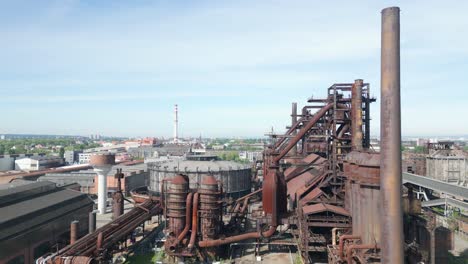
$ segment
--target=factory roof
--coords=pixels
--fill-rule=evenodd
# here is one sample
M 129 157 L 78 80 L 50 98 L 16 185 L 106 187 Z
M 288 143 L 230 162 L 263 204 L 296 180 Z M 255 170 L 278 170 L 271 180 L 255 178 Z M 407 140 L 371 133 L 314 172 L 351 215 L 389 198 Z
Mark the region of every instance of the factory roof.
M 148 163 L 154 166 L 164 168 L 170 171 L 178 171 L 182 172 L 186 171 L 191 172 L 202 171 L 216 171 L 239 170 L 250 169 L 250 166 L 243 164 L 231 161 L 214 160 L 210 161 L 183 160 L 176 159 L 178 160 L 170 160 L 152 163 Z
M 94 203 L 87 195 L 70 189 L 56 187 L 54 183 L 45 181 L 43 182 L 34 182 L 29 184 L 7 188 L 0 190 L 0 240 L 2 240 L 41 224 L 85 206 L 89 206 Z
M 41 161 L 45 161 L 43 160 L 47 161 L 50 160 L 54 161 L 57 160 L 62 159 L 61 157 L 57 156 L 30 156 L 32 157 L 27 157 L 16 159 L 19 160 L 23 160 L 27 159 Z
M 328 204 L 323 203 L 319 203 L 317 204 L 309 205 L 303 207 L 303 211 L 305 215 L 321 213 L 326 211 L 346 216 L 350 216 L 350 213 L 345 209 L 344 208 Z

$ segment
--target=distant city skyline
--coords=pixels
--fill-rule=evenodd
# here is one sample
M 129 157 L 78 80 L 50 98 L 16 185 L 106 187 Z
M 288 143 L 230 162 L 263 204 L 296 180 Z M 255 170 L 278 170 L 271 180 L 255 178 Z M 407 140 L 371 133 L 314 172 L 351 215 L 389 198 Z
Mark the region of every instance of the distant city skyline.
M 290 122 L 291 101 L 302 107 L 310 96 L 321 97 L 326 96 L 326 88 L 336 82 L 351 82 L 360 77 L 371 84 L 371 92 L 378 100 L 371 107 L 371 135 L 379 135 L 380 88 L 380 10 L 391 4 L 401 6 L 402 136 L 452 136 L 468 134 L 468 122 L 463 122 L 463 114 L 468 112 L 468 93 L 464 87 L 468 56 L 468 2 L 455 1 L 391 2 L 340 2 L 339 6 L 332 2 L 296 1 L 242 1 L 158 2 L 136 1 L 4 1 L 0 2 L 0 93 L 0 105 L 4 111 L 0 120 L 0 134 L 49 134 L 80 135 L 99 134 L 109 136 L 156 136 L 171 137 L 173 132 L 173 104 L 179 105 L 179 137 L 261 137 L 273 128 L 280 134 Z

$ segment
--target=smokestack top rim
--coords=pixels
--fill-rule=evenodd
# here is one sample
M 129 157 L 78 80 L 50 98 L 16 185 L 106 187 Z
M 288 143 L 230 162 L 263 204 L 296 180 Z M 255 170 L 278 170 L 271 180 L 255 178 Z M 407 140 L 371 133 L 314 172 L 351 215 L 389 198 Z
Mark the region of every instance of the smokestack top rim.
M 383 14 L 389 12 L 398 11 L 399 13 L 400 9 L 398 6 L 391 6 L 393 7 L 389 7 L 382 9 L 381 13 Z

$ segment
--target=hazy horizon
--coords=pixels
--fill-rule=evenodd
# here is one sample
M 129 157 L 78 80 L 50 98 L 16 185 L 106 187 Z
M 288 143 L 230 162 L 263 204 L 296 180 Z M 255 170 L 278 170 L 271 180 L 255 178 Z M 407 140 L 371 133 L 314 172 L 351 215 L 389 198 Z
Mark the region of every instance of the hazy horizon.
M 378 101 L 371 105 L 371 135 L 379 135 L 380 87 L 380 10 L 386 6 L 397 5 L 401 7 L 401 73 L 402 135 L 468 135 L 468 123 L 460 121 L 458 114 L 468 113 L 468 94 L 463 86 L 467 70 L 468 48 L 468 2 L 452 1 L 436 1 L 342 2 L 338 6 L 332 2 L 296 1 L 226 1 L 168 2 L 122 1 L 102 2 L 70 0 L 66 1 L 0 1 L 0 57 L 3 62 L 0 66 L 0 105 L 7 111 L 2 115 L 0 134 L 12 133 L 59 134 L 135 136 L 156 135 L 171 137 L 173 126 L 173 104 L 179 104 L 180 136 L 233 137 L 259 137 L 273 129 L 281 134 L 290 121 L 291 101 L 302 107 L 310 96 L 324 97 L 328 87 L 334 83 L 352 82 L 360 77 L 371 84 L 371 93 Z

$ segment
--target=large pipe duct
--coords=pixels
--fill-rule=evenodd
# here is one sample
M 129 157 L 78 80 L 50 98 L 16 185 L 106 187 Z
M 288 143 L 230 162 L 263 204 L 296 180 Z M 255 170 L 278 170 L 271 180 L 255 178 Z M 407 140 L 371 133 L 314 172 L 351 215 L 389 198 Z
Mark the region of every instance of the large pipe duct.
M 186 214 L 185 227 L 177 238 L 174 244 L 174 247 L 178 245 L 186 235 L 188 232 L 190 228 L 191 221 L 191 217 L 192 201 L 193 193 L 189 193 L 187 196 L 186 201 Z
M 271 201 L 273 210 L 272 211 L 272 217 L 270 226 L 268 230 L 264 232 L 260 231 L 261 232 L 253 232 L 214 240 L 206 240 L 198 242 L 198 246 L 202 248 L 209 247 L 213 247 L 236 242 L 248 239 L 255 239 L 271 237 L 275 232 L 278 225 L 277 204 L 277 187 L 278 185 L 276 180 L 275 183 L 272 187 L 272 197 Z
M 399 7 L 390 7 L 382 10 L 381 63 L 381 147 L 380 163 L 381 169 L 380 175 L 381 201 L 381 226 L 382 238 L 381 242 L 382 258 L 382 263 L 389 263 L 396 264 L 403 263 L 404 259 L 404 251 L 402 202 L 401 147 L 401 125 L 400 102 L 400 40 Z
M 189 249 L 192 249 L 194 245 L 196 237 L 198 230 L 198 209 L 199 193 L 195 193 L 194 196 L 193 204 L 192 219 L 192 227 L 191 234 L 188 246 Z

